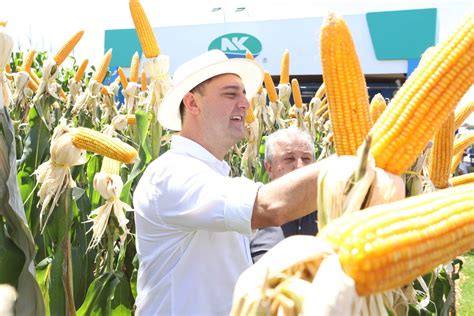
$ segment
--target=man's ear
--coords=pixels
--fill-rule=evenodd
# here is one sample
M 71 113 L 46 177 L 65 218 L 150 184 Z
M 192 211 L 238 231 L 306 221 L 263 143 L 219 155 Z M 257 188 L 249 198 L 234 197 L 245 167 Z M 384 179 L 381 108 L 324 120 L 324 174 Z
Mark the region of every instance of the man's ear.
M 264 161 L 264 166 L 270 178 L 271 178 L 272 173 L 273 169 L 271 164 L 267 161 Z
M 196 97 L 194 93 L 189 92 L 185 94 L 185 95 L 183 98 L 183 102 L 186 108 L 186 110 L 187 112 L 195 115 L 199 113 L 200 111 L 200 109 L 197 103 Z

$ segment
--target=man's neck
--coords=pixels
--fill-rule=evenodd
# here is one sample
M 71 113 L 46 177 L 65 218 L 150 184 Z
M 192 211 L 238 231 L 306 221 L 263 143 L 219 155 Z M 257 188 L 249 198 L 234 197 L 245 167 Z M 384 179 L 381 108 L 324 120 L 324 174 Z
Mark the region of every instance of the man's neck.
M 200 145 L 219 160 L 223 160 L 229 149 L 225 150 L 220 150 L 214 146 L 213 146 L 212 142 L 206 142 L 204 138 L 205 137 L 198 137 L 198 136 L 191 133 L 189 133 L 184 130 L 180 132 L 180 136 L 187 138 L 199 144 Z

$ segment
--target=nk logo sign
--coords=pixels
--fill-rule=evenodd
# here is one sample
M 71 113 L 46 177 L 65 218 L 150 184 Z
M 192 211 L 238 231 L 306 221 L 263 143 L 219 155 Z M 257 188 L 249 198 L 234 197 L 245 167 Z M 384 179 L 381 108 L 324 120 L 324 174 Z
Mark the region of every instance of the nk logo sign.
M 244 58 L 247 50 L 251 52 L 255 58 L 260 54 L 262 49 L 262 45 L 260 41 L 255 37 L 249 34 L 243 33 L 230 33 L 221 36 L 213 40 L 209 45 L 208 50 L 217 49 L 222 51 L 230 58 L 238 58 L 236 57 Z

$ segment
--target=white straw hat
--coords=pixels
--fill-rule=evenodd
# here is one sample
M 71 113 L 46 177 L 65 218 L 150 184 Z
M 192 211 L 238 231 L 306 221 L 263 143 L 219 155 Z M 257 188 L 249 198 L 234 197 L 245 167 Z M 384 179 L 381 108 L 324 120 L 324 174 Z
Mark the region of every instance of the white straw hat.
M 241 79 L 245 87 L 247 99 L 250 99 L 258 90 L 263 82 L 264 72 L 260 65 L 253 60 L 241 58 L 228 59 L 226 55 L 221 50 L 211 50 L 194 58 L 178 67 L 173 76 L 173 87 L 168 91 L 159 107 L 158 114 L 158 120 L 163 127 L 172 130 L 181 131 L 181 119 L 179 111 L 180 104 L 185 94 L 201 83 L 215 76 L 228 73 L 237 74 Z

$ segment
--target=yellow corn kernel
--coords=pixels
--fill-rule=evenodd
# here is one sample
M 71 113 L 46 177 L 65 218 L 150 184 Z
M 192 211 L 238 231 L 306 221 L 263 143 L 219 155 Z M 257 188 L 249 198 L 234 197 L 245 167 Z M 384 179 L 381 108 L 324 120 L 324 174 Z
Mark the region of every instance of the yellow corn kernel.
M 145 92 L 147 89 L 147 78 L 146 73 L 143 69 L 142 71 L 141 76 L 141 91 Z
M 426 146 L 428 142 L 462 97 L 472 85 L 472 74 L 474 70 L 474 19 L 472 13 L 447 39 L 437 44 L 421 65 L 419 65 L 402 86 L 391 101 L 389 106 L 375 123 L 370 132 L 372 139 L 371 151 L 378 167 L 395 174 L 400 174 L 409 168 Z
M 450 182 L 453 187 L 467 184 L 471 184 L 474 183 L 474 172 L 470 172 L 472 173 L 469 173 L 453 177 L 450 180 Z
M 72 36 L 62 47 L 56 54 L 53 58 L 53 59 L 58 66 L 62 64 L 72 51 L 76 45 L 82 37 L 84 33 L 83 29 Z
M 75 82 L 80 82 L 82 79 L 82 77 L 88 64 L 88 59 L 85 59 L 81 64 L 78 69 L 74 77 Z
M 123 89 L 126 89 L 128 85 L 127 77 L 124 71 L 121 67 L 120 68 L 119 66 L 117 71 L 120 78 L 120 81 L 122 85 Z
M 463 152 L 465 148 L 466 148 L 474 143 L 474 131 L 470 131 L 470 132 L 461 135 L 454 141 L 453 154 L 453 155 L 457 155 L 459 152 Z
M 358 147 L 362 144 L 372 125 L 369 112 L 369 101 L 366 83 L 360 64 L 350 30 L 342 17 L 330 12 L 321 27 L 320 40 L 320 50 L 324 83 L 329 105 L 329 111 L 334 136 L 336 152 L 339 155 L 355 155 Z
M 133 163 L 136 159 L 139 153 L 134 148 L 117 138 L 109 136 L 89 128 L 79 127 L 72 132 L 72 142 L 75 147 L 82 149 L 120 161 L 127 164 Z
M 326 93 L 325 86 L 324 82 L 323 82 L 318 89 L 315 94 L 315 97 L 320 99 L 321 100 L 322 100 Z
M 137 52 L 136 51 L 132 57 L 130 68 L 130 82 L 138 83 L 139 66 L 140 66 L 139 56 Z
M 269 72 L 265 71 L 264 76 L 264 82 L 270 102 L 276 102 L 278 98 L 277 95 L 276 89 L 272 78 Z
M 300 88 L 298 81 L 295 77 L 291 82 L 293 98 L 295 106 L 298 108 L 302 108 L 303 104 Z
M 372 99 L 369 106 L 369 111 L 371 119 L 373 123 L 378 119 L 383 112 L 387 106 L 385 98 L 379 93 L 377 93 Z
M 24 58 L 21 66 L 21 70 L 23 71 L 30 72 L 32 64 L 33 63 L 36 52 L 35 50 L 29 50 L 24 56 Z
M 457 130 L 465 121 L 472 112 L 474 112 L 474 100 L 472 100 L 464 104 L 455 110 L 455 117 L 454 130 Z
M 284 52 L 281 63 L 280 83 L 281 84 L 289 84 L 289 51 L 287 48 Z
M 140 42 L 143 50 L 144 55 L 148 58 L 156 57 L 160 54 L 160 50 L 153 31 L 150 24 L 145 12 L 141 4 L 138 0 L 129 0 L 129 6 L 132 17 L 137 33 Z
M 94 74 L 92 78 L 98 82 L 102 83 L 104 80 L 107 73 L 108 69 L 112 56 L 112 48 L 110 48 L 103 57 L 99 66 Z
M 379 205 L 343 216 L 331 222 L 319 232 L 318 237 L 329 242 L 339 257 L 343 270 L 354 280 L 358 294 L 363 296 L 398 288 L 411 282 L 417 277 L 432 271 L 437 266 L 450 260 L 474 247 L 474 184 L 467 184 L 403 199 L 396 202 Z
M 433 146 L 429 161 L 429 172 L 430 178 L 434 186 L 439 189 L 447 188 L 449 184 L 448 182 L 451 172 L 450 173 L 453 154 L 453 147 L 454 133 L 453 129 L 454 121 L 454 112 L 453 110 L 436 134 L 433 140 Z

